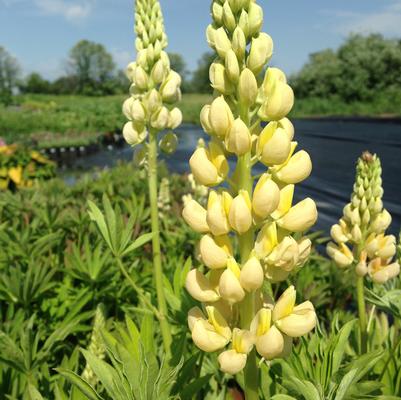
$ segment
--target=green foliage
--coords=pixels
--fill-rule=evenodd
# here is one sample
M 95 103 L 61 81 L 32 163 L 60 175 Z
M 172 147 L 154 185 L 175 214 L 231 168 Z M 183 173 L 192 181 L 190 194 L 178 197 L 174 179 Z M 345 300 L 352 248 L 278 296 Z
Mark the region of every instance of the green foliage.
M 378 112 L 395 112 L 399 113 L 399 109 L 392 108 L 390 102 L 384 103 L 385 98 L 381 93 L 401 95 L 401 80 L 399 72 L 401 65 L 401 41 L 394 39 L 386 39 L 376 33 L 368 36 L 352 35 L 341 45 L 337 51 L 325 50 L 311 55 L 308 63 L 302 68 L 300 72 L 291 78 L 291 83 L 294 88 L 297 97 L 302 99 L 306 98 L 333 99 L 333 101 L 348 103 L 345 107 L 356 102 L 372 103 L 381 106 L 391 107 Z M 331 108 L 338 113 L 342 112 L 334 107 Z M 381 101 L 377 100 L 378 95 Z
M 10 104 L 13 91 L 16 87 L 20 73 L 20 69 L 17 61 L 4 47 L 0 46 L 0 103 L 6 104 Z
M 107 51 L 103 45 L 86 40 L 81 40 L 70 50 L 69 57 L 69 65 L 71 69 L 71 76 L 76 77 L 77 83 L 76 92 L 80 94 L 89 95 L 110 94 L 107 84 L 108 80 L 111 78 L 115 65 L 112 57 Z

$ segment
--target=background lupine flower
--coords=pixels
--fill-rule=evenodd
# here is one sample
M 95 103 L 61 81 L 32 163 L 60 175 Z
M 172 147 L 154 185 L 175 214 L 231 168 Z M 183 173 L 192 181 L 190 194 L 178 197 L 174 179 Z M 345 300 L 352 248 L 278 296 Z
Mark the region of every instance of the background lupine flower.
M 129 121 L 124 126 L 123 133 L 125 140 L 132 146 L 142 143 L 146 138 L 149 132 L 158 132 L 167 129 L 174 129 L 182 123 L 182 112 L 177 108 L 171 109 L 167 107 L 180 100 L 181 96 L 180 86 L 181 78 L 175 71 L 171 70 L 169 58 L 164 50 L 167 45 L 167 37 L 164 30 L 164 24 L 159 2 L 155 0 L 135 0 L 135 31 L 137 35 L 135 43 L 137 54 L 137 60 L 129 64 L 126 71 L 127 76 L 132 83 L 130 89 L 130 97 L 124 102 L 123 112 Z M 175 143 L 177 139 L 174 133 L 170 132 L 161 139 L 160 147 L 168 153 L 174 152 L 176 146 Z
M 200 117 L 203 128 L 210 137 L 209 143 L 200 143 L 189 161 L 194 178 L 199 184 L 215 188 L 210 190 L 207 204 L 201 204 L 193 199 L 185 203 L 183 217 L 191 228 L 202 234 L 199 249 L 205 269 L 194 269 L 187 275 L 186 288 L 193 298 L 201 302 L 204 312 L 198 306 L 190 311 L 188 321 L 194 343 L 204 351 L 222 350 L 218 358 L 221 371 L 234 374 L 245 368 L 253 368 L 257 376 L 256 366 L 246 360 L 254 348 L 264 358 L 269 360 L 287 355 L 291 352 L 292 338 L 301 336 L 312 330 L 316 324 L 315 309 L 309 301 L 295 306 L 296 291 L 293 286 L 287 289 L 276 303 L 267 301 L 262 289 L 263 283 L 283 281 L 304 264 L 311 250 L 311 242 L 302 234 L 316 222 L 317 212 L 315 202 L 308 198 L 297 204 L 293 204 L 295 185 L 310 176 L 312 165 L 308 153 L 298 149 L 298 143 L 293 141 L 294 127 L 286 117 L 294 102 L 294 96 L 283 72 L 275 67 L 264 70 L 273 53 L 273 42 L 270 36 L 260 31 L 263 23 L 263 10 L 255 1 L 246 0 L 224 1 L 214 0 L 211 6 L 213 22 L 207 29 L 208 44 L 216 51 L 216 58 L 210 68 L 210 80 L 215 92 L 214 101 L 202 109 Z M 252 167 L 258 162 L 264 164 L 267 170 L 259 178 L 252 176 Z M 229 171 L 228 157 L 235 157 L 237 161 L 235 171 Z M 234 248 L 234 236 L 238 237 L 239 251 Z M 229 187 L 215 187 L 227 182 Z
M 356 274 L 361 277 L 368 275 L 376 283 L 384 283 L 399 274 L 400 268 L 399 263 L 393 260 L 396 253 L 396 238 L 392 235 L 384 235 L 391 222 L 391 216 L 388 211 L 384 209 L 382 200 L 383 192 L 381 174 L 382 170 L 379 158 L 366 151 L 358 160 L 356 170 L 356 178 L 350 202 L 344 208 L 343 215 L 338 224 L 333 225 L 331 229 L 331 235 L 333 242 L 328 243 L 327 252 L 339 267 L 344 268 L 354 265 Z

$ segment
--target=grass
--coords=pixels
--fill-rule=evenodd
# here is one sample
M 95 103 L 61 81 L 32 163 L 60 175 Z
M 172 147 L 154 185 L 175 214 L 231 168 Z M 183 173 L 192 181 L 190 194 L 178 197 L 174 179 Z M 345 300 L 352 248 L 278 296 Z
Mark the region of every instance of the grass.
M 115 132 L 120 130 L 126 120 L 121 112 L 121 106 L 126 96 L 121 95 L 101 97 L 38 95 L 25 95 L 15 97 L 14 106 L 6 108 L 0 106 L 0 137 L 4 138 L 8 143 L 17 142 L 32 144 L 37 148 L 43 148 L 53 146 L 79 146 L 97 142 L 104 133 Z M 290 117 L 297 118 L 333 116 L 401 116 L 401 92 L 384 92 L 379 94 L 370 102 L 362 102 L 346 103 L 335 97 L 302 99 L 297 101 Z M 202 94 L 184 94 L 179 106 L 183 112 L 184 122 L 199 124 L 199 114 L 204 104 L 210 103 L 212 95 Z
M 35 95 L 16 96 L 14 106 L 6 108 L 0 108 L 0 136 L 8 142 L 22 142 L 27 143 L 34 142 L 37 147 L 48 147 L 48 143 L 57 145 L 61 142 L 63 146 L 82 145 L 97 141 L 100 133 L 114 132 L 120 130 L 125 122 L 125 118 L 121 112 L 121 107 L 126 96 L 122 95 L 103 97 Z M 183 112 L 185 122 L 198 123 L 200 110 L 204 104 L 210 100 L 210 96 L 206 95 L 189 94 L 183 96 L 180 106 Z

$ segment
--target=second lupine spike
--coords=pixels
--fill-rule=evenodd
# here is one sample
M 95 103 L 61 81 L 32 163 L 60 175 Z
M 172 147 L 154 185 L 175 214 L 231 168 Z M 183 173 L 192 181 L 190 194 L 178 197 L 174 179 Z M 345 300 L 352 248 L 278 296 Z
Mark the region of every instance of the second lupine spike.
M 392 222 L 391 214 L 383 207 L 383 193 L 381 173 L 382 172 L 380 160 L 377 156 L 365 151 L 358 160 L 356 168 L 356 177 L 351 200 L 344 208 L 343 215 L 338 224 L 332 225 L 331 234 L 333 241 L 328 244 L 327 251 L 329 255 L 339 267 L 345 268 L 355 264 L 355 271 L 358 276 L 368 276 L 376 283 L 384 283 L 399 274 L 400 268 L 398 261 L 393 261 L 396 251 L 396 238 L 392 235 L 386 235 L 385 232 Z

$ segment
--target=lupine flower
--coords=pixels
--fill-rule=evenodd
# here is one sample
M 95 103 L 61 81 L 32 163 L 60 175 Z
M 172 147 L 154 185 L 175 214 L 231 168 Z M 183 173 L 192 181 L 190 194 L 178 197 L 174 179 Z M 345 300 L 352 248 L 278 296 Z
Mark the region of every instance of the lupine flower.
M 273 42 L 269 35 L 260 32 L 263 21 L 263 9 L 252 0 L 213 0 L 211 10 L 213 22 L 207 29 L 207 40 L 218 56 L 210 67 L 210 80 L 215 92 L 215 99 L 201 110 L 200 119 L 203 128 L 210 138 L 209 144 L 199 143 L 189 162 L 194 179 L 199 184 L 212 188 L 205 206 L 189 198 L 184 208 L 183 217 L 194 230 L 203 234 L 199 246 L 200 258 L 205 268 L 191 270 L 187 276 L 186 287 L 191 296 L 203 305 L 190 311 L 188 321 L 195 344 L 204 351 L 222 350 L 231 342 L 230 346 L 219 354 L 218 360 L 221 370 L 234 375 L 245 367 L 250 352 L 256 350 L 263 358 L 269 360 L 289 354 L 293 338 L 308 334 L 316 325 L 316 312 L 309 301 L 295 306 L 295 290 L 291 285 L 275 304 L 264 302 L 263 285 L 265 281 L 276 282 L 284 280 L 304 265 L 311 250 L 311 241 L 303 235 L 317 220 L 316 204 L 309 198 L 293 205 L 294 186 L 308 177 L 312 169 L 311 159 L 306 151 L 298 149 L 294 137 L 294 126 L 286 117 L 294 102 L 294 96 L 283 72 L 276 68 L 267 68 L 263 79 L 258 79 L 272 55 Z M 252 176 L 252 166 L 260 161 L 266 168 L 263 174 L 257 178 Z M 237 158 L 237 167 L 230 173 L 228 161 L 230 157 Z M 234 248 L 236 242 L 246 243 L 246 251 L 240 246 L 241 260 Z M 255 311 L 245 311 L 243 307 L 250 298 Z M 218 324 L 212 315 L 219 315 Z
M 343 215 L 338 224 L 332 225 L 331 234 L 333 241 L 328 244 L 327 251 L 329 255 L 339 267 L 345 268 L 355 264 L 355 273 L 359 276 L 368 276 L 376 283 L 384 283 L 398 275 L 400 271 L 400 265 L 398 261 L 393 261 L 396 251 L 396 238 L 392 235 L 384 235 L 391 222 L 391 216 L 388 211 L 384 209 L 382 200 L 383 192 L 381 174 L 381 166 L 379 158 L 375 155 L 365 152 L 358 161 L 356 171 L 356 178 L 350 202 L 344 207 Z

